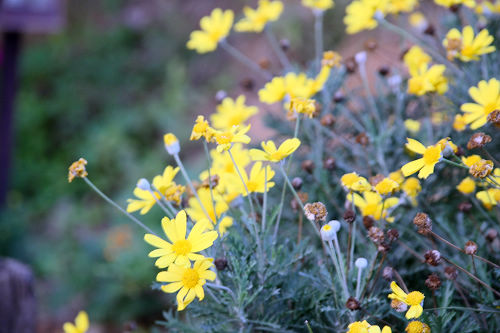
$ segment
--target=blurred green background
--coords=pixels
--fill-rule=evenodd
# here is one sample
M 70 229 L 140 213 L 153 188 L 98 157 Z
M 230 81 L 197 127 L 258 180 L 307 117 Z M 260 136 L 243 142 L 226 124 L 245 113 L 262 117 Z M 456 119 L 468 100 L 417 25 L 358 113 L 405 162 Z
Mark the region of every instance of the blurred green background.
M 7 204 L 0 212 L 0 255 L 17 259 L 29 265 L 36 274 L 40 332 L 58 332 L 64 321 L 72 320 L 78 310 L 87 309 L 93 323 L 100 323 L 106 332 L 121 332 L 128 321 L 145 328 L 161 317 L 161 311 L 170 308 L 171 298 L 149 287 L 157 271 L 147 256 L 149 248 L 142 240 L 143 232 L 104 202 L 79 179 L 68 185 L 66 168 L 81 156 L 87 159 L 90 179 L 124 207 L 139 177 L 151 178 L 162 171 L 169 161 L 162 145 L 162 134 L 172 130 L 183 140 L 187 139 L 196 114 L 209 114 L 215 106 L 214 94 L 224 88 L 234 97 L 243 90 L 237 84 L 248 77 L 248 73 L 221 51 L 201 56 L 184 48 L 190 32 L 198 27 L 199 19 L 216 7 L 233 8 L 239 13 L 244 4 L 255 6 L 258 1 L 177 1 L 152 1 L 92 0 L 83 2 L 68 1 L 67 26 L 55 36 L 25 36 L 21 64 L 20 85 L 15 113 L 15 143 Z M 311 39 L 309 27 L 296 24 L 300 14 L 310 21 L 313 15 L 291 8 L 274 28 L 280 38 L 285 36 L 304 54 L 294 51 L 295 59 L 300 62 L 312 55 L 312 48 L 302 47 L 301 41 Z M 259 44 L 259 37 L 250 35 L 229 38 L 238 46 L 248 50 Z M 187 164 L 198 159 L 196 148 L 185 142 L 182 153 Z M 155 229 L 161 217 L 160 211 L 155 210 L 143 220 Z M 326 27 L 339 27 L 341 10 L 331 14 Z M 339 34 L 331 31 L 325 38 L 327 46 L 337 40 Z M 262 58 L 266 57 L 269 48 L 261 45 Z M 255 92 L 246 92 L 255 100 Z

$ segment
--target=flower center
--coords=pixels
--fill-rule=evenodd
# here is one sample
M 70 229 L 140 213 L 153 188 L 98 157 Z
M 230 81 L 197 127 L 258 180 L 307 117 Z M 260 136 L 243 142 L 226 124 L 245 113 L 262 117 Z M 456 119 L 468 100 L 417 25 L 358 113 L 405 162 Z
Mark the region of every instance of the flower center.
M 221 133 L 216 136 L 216 140 L 218 144 L 227 144 L 231 143 L 233 138 L 233 134 L 230 132 L 225 132 Z
M 249 192 L 255 192 L 257 190 L 258 184 L 256 181 L 253 181 L 249 180 L 246 184 Z
M 283 155 L 278 151 L 271 153 L 270 156 L 270 160 L 273 160 L 278 161 L 282 159 L 283 157 Z
M 179 240 L 175 242 L 172 247 L 173 252 L 177 255 L 185 255 L 191 252 L 191 243 L 187 240 Z
M 198 284 L 199 280 L 199 275 L 197 271 L 191 268 L 187 268 L 182 277 L 182 282 L 184 286 L 185 287 L 190 289 L 195 287 Z
M 406 301 L 409 305 L 413 306 L 420 305 L 425 296 L 420 292 L 416 291 L 413 291 L 407 295 Z
M 440 147 L 436 146 L 433 146 L 426 149 L 423 155 L 423 158 L 426 165 L 430 165 L 434 164 L 438 162 L 441 156 L 441 151 Z

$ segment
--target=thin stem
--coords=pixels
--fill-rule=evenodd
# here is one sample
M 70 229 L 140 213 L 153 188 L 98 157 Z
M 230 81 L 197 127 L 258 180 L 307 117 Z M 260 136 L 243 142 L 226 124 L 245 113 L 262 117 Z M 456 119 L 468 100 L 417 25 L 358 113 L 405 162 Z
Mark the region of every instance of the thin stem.
M 155 233 L 148 227 L 132 215 L 107 196 L 94 185 L 87 177 L 83 177 L 83 180 L 98 194 L 106 201 L 117 209 L 124 214 L 134 222 L 149 233 L 159 237 L 156 233 Z
M 356 239 L 356 216 L 354 220 L 352 223 L 352 237 L 351 246 L 349 250 L 349 255 L 350 257 L 348 269 L 353 266 L 354 254 Z M 354 198 L 354 192 L 351 191 L 352 199 L 352 206 L 354 211 L 355 211 Z
M 355 297 L 358 301 L 359 300 L 361 289 L 362 280 L 361 279 L 362 268 L 358 268 L 357 277 L 356 290 Z
M 234 300 L 235 296 L 232 290 L 224 286 L 208 282 L 206 282 L 205 285 L 209 287 L 225 291 L 229 293 L 233 298 Z
M 469 169 L 468 167 L 462 164 L 456 163 L 452 161 L 445 158 L 442 158 L 442 161 L 451 165 L 465 169 Z
M 227 151 L 238 174 L 241 181 L 246 192 L 247 196 L 250 206 L 251 212 L 253 216 L 254 220 L 256 218 L 255 211 L 253 204 L 252 197 L 251 199 L 250 193 L 247 186 L 245 181 L 233 156 L 231 152 L 231 149 L 228 149 Z
M 211 168 L 211 164 L 212 164 L 208 148 L 207 142 L 205 141 L 203 141 L 205 153 L 207 158 L 208 166 L 208 174 L 209 178 L 208 180 L 210 192 L 212 203 L 214 213 L 216 212 L 214 196 L 213 191 L 212 183 Z M 216 225 L 217 223 L 217 217 L 215 213 L 214 215 L 215 223 Z
M 330 255 L 334 264 L 344 293 L 345 299 L 349 299 L 349 294 L 346 283 L 344 277 L 342 273 L 342 265 L 337 255 L 338 253 L 335 251 L 331 240 L 327 241 L 328 246 Z
M 262 232 L 265 232 L 266 226 L 267 201 L 268 183 L 268 166 L 266 165 L 264 165 L 264 173 L 265 177 L 264 190 L 263 198 L 262 217 Z
M 281 48 L 272 31 L 270 25 L 266 25 L 265 30 L 264 28 L 265 32 L 267 38 L 278 58 L 282 66 L 286 69 L 291 68 L 291 65 L 288 59 L 288 58 Z
M 340 268 L 343 278 L 344 284 L 346 284 L 346 289 L 347 287 L 347 280 L 345 271 L 344 266 L 344 262 L 341 250 L 340 249 L 339 243 L 338 240 L 337 233 L 335 233 L 334 240 L 334 242 L 340 266 Z
M 262 68 L 257 64 L 241 52 L 229 44 L 225 41 L 220 41 L 219 45 L 232 56 L 248 67 L 262 76 L 267 80 L 271 80 L 272 76 L 269 72 L 262 70 Z
M 151 188 L 160 195 L 163 200 L 163 201 L 172 212 L 174 216 L 176 216 L 178 212 L 169 201 L 161 191 L 160 191 L 152 184 L 151 183 Z
M 161 200 L 157 198 L 154 191 L 150 189 L 148 192 L 149 192 L 154 199 L 158 205 L 165 213 L 169 218 L 171 218 L 176 215 L 172 215 L 172 212 L 163 204 Z
M 498 296 L 500 296 L 500 292 L 497 291 L 493 288 L 481 280 L 471 273 L 466 270 L 465 269 L 449 260 L 449 259 L 442 257 L 444 260 L 456 267 L 468 275 L 474 280 L 479 283 L 487 289 L 488 289 L 494 293 Z
M 315 39 L 315 63 L 317 71 L 319 71 L 321 66 L 321 62 L 323 50 L 323 11 L 321 10 L 315 10 L 314 13 L 315 19 L 314 23 Z
M 173 154 L 174 158 L 181 171 L 182 174 L 185 180 L 199 204 L 202 210 L 208 219 L 215 225 L 214 221 L 213 221 L 198 195 L 198 194 L 192 183 L 192 182 L 185 168 L 184 167 L 182 162 L 178 154 Z M 214 215 L 216 214 L 214 210 Z

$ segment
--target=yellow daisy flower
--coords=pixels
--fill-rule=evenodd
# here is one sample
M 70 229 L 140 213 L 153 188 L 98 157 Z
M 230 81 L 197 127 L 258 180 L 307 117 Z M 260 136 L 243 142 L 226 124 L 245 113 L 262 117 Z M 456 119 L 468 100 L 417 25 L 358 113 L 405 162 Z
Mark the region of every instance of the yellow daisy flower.
M 210 218 L 210 221 L 219 221 L 222 214 L 226 212 L 229 208 L 229 206 L 221 195 L 217 193 L 213 193 L 215 205 L 213 203 L 211 194 L 209 188 L 201 187 L 197 191 L 198 196 L 200 199 L 201 203 L 207 212 Z M 186 211 L 192 220 L 198 222 L 206 219 L 207 217 L 203 209 L 197 199 L 193 196 L 194 197 L 189 198 L 188 205 Z M 208 223 L 206 228 L 213 229 L 213 223 Z
M 245 134 L 250 130 L 250 125 L 243 127 L 237 125 L 227 130 L 221 131 L 217 131 L 214 136 L 215 140 L 218 145 L 217 147 L 217 151 L 220 152 L 226 151 L 230 149 L 233 143 L 243 143 L 247 144 L 251 141 L 250 137 Z
M 319 10 L 324 11 L 330 9 L 334 7 L 334 3 L 333 0 L 302 0 L 302 5 L 306 7 L 310 8 L 314 10 Z
M 479 32 L 475 38 L 473 29 L 470 25 L 463 28 L 462 33 L 456 28 L 450 30 L 443 41 L 443 45 L 446 49 L 448 59 L 458 58 L 464 62 L 475 61 L 479 60 L 479 56 L 485 54 L 493 52 L 497 49 L 492 44 L 494 40 L 493 36 L 489 35 L 488 30 L 484 29 Z
M 247 188 L 250 193 L 265 193 L 265 171 L 262 166 L 262 162 L 256 162 L 252 167 L 250 172 L 250 176 L 249 178 L 244 168 L 241 172 L 244 181 Z M 275 173 L 269 165 L 266 166 L 267 170 L 267 191 L 276 184 L 271 181 L 275 174 Z M 241 192 L 243 196 L 247 195 L 246 191 L 242 187 Z
M 417 178 L 413 177 L 411 177 L 406 179 L 406 180 L 401 187 L 403 191 L 409 198 L 412 205 L 415 206 L 417 205 L 417 201 L 416 198 L 418 194 L 422 189 L 420 182 Z
M 434 172 L 434 167 L 442 158 L 441 145 L 434 145 L 426 147 L 418 141 L 413 139 L 407 138 L 408 142 L 405 147 L 411 151 L 423 155 L 423 157 L 419 159 L 415 160 L 404 165 L 401 169 L 405 178 L 419 171 L 418 177 L 425 179 Z
M 418 70 L 414 71 L 410 71 L 411 76 L 408 82 L 408 93 L 418 95 L 416 96 L 421 96 L 427 93 L 436 92 L 441 95 L 445 93 L 448 89 L 448 82 L 444 74 L 446 67 L 445 65 L 433 65 L 430 67 L 426 64 L 422 64 Z
M 464 194 L 469 194 L 474 192 L 475 190 L 475 181 L 470 177 L 466 177 L 461 181 L 459 185 L 456 186 L 457 190 Z
M 465 123 L 470 124 L 470 128 L 474 130 L 481 127 L 487 123 L 487 117 L 492 111 L 500 109 L 500 81 L 492 77 L 488 82 L 483 80 L 479 82 L 477 87 L 471 87 L 469 90 L 469 94 L 476 103 L 466 103 L 461 105 L 461 111 L 465 112 Z
M 412 12 L 414 9 L 418 4 L 418 0 L 389 0 L 387 11 L 392 14 L 407 13 Z
M 376 13 L 382 17 L 388 10 L 388 0 L 355 0 L 348 5 L 346 9 L 346 14 L 344 18 L 344 22 L 346 26 L 346 32 L 349 34 L 354 34 L 364 30 L 373 30 L 378 24 L 376 17 L 375 19 Z
M 358 175 L 356 172 L 351 172 L 353 173 L 348 173 L 343 175 L 340 180 L 342 185 L 346 190 L 351 191 L 355 191 L 362 192 L 366 191 L 371 190 L 371 185 L 367 180 L 367 179 L 363 177 Z
M 421 125 L 419 121 L 418 120 L 408 119 L 404 121 L 405 128 L 410 132 L 410 133 L 415 134 L 419 132 Z
M 204 258 L 204 257 L 195 261 L 193 267 L 190 263 L 188 266 L 174 264 L 170 265 L 167 271 L 159 272 L 156 279 L 159 282 L 167 282 L 168 284 L 162 286 L 161 289 L 166 293 L 173 293 L 178 292 L 176 297 L 178 306 L 177 310 L 182 311 L 183 310 L 197 297 L 200 301 L 204 299 L 204 293 L 203 286 L 207 280 L 213 281 L 216 277 L 216 273 L 209 269 L 213 266 L 212 259 Z
M 476 3 L 475 0 L 434 0 L 435 3 L 442 6 L 449 8 L 455 5 L 464 5 L 470 8 L 471 8 L 475 7 Z
M 218 130 L 228 130 L 235 126 L 239 125 L 244 126 L 247 120 L 258 112 L 257 107 L 253 106 L 245 106 L 245 96 L 240 94 L 235 101 L 234 99 L 227 97 L 217 106 L 216 110 L 217 112 L 211 115 L 210 118 L 213 127 Z
M 228 216 L 225 216 L 219 221 L 218 230 L 221 237 L 226 233 L 228 228 L 233 225 L 233 218 Z
M 63 325 L 63 327 L 64 333 L 86 333 L 89 328 L 89 321 L 88 314 L 84 311 L 80 311 L 75 319 L 75 324 L 68 322 Z
M 309 118 L 313 118 L 316 111 L 316 105 L 314 100 L 310 99 L 293 98 L 290 102 L 288 108 L 289 112 L 288 113 L 289 115 L 293 115 L 295 113 L 304 114 L 308 116 Z
M 408 319 L 416 318 L 420 317 L 423 311 L 423 301 L 425 297 L 422 293 L 418 291 L 414 291 L 407 294 L 396 284 L 393 280 L 390 285 L 393 292 L 387 296 L 391 299 L 396 299 L 410 306 L 405 316 L 407 320 Z
M 167 166 L 164 170 L 163 174 L 155 176 L 152 183 L 155 188 L 169 201 L 173 201 L 177 204 L 180 204 L 180 199 L 185 190 L 185 186 L 177 185 L 173 180 L 179 171 L 179 167 L 174 168 L 171 166 Z
M 195 140 L 199 140 L 203 136 L 207 142 L 210 142 L 215 132 L 213 128 L 210 127 L 208 122 L 202 115 L 198 115 L 192 130 L 190 138 L 191 141 Z
M 185 265 L 189 264 L 189 260 L 198 260 L 204 257 L 196 253 L 206 249 L 213 245 L 213 243 L 217 237 L 217 231 L 212 231 L 204 232 L 210 222 L 207 220 L 201 220 L 195 223 L 186 239 L 187 218 L 185 210 L 180 210 L 174 220 L 164 217 L 161 222 L 163 230 L 169 242 L 152 234 L 146 234 L 143 239 L 151 245 L 158 248 L 149 253 L 149 257 L 158 258 L 155 263 L 157 267 L 162 268 L 166 267 L 175 262 L 178 265 Z
M 354 196 L 354 205 L 359 208 L 363 216 L 370 216 L 377 220 L 381 219 L 386 217 L 388 209 L 398 204 L 399 200 L 398 198 L 391 197 L 384 200 L 381 195 L 375 192 L 369 191 L 363 192 L 363 197 L 356 193 L 353 195 L 348 194 L 346 198 L 352 203 L 352 197 Z M 384 210 L 382 213 L 382 209 Z
M 392 331 L 390 327 L 385 325 L 381 331 L 380 327 L 377 325 L 371 325 L 365 320 L 363 321 L 357 321 L 350 324 L 349 324 L 347 333 L 392 333 Z
M 293 153 L 300 145 L 300 139 L 295 138 L 285 140 L 277 149 L 274 142 L 270 140 L 266 142 L 261 143 L 263 150 L 257 149 L 250 149 L 250 155 L 253 161 L 261 161 L 278 162 L 284 159 Z
M 467 124 L 465 121 L 465 116 L 463 115 L 457 114 L 454 119 L 453 126 L 453 128 L 457 131 L 464 131 L 466 128 Z
M 276 21 L 280 16 L 283 10 L 283 3 L 279 1 L 259 0 L 259 4 L 256 10 L 246 6 L 243 8 L 244 18 L 243 18 L 235 24 L 235 30 L 239 32 L 262 32 L 264 28 L 268 22 Z
M 405 178 L 402 173 L 401 170 L 397 170 L 397 171 L 392 172 L 389 174 L 389 178 L 393 180 L 398 183 L 398 187 L 397 190 L 399 190 L 400 186 L 405 182 Z
M 489 210 L 493 207 L 499 204 L 500 200 L 500 189 L 495 188 L 491 188 L 486 190 L 477 192 L 476 194 L 476 198 L 481 201 L 481 202 L 485 208 Z
M 190 39 L 187 43 L 187 48 L 195 50 L 199 53 L 207 53 L 216 50 L 218 43 L 226 37 L 229 33 L 233 24 L 234 14 L 232 10 L 224 10 L 217 8 L 212 11 L 210 15 L 202 18 L 200 22 L 200 26 L 202 30 L 193 31 L 190 36 Z
M 408 333 L 431 333 L 431 331 L 430 327 L 426 324 L 419 321 L 410 321 L 405 329 L 405 332 Z
M 389 178 L 384 178 L 384 179 L 377 183 L 374 188 L 380 195 L 384 195 L 391 194 L 395 191 L 396 191 L 399 186 L 399 184 L 395 181 Z
M 141 189 L 138 187 L 136 187 L 133 192 L 134 196 L 138 199 L 128 199 L 127 201 L 128 203 L 126 211 L 130 213 L 140 210 L 140 214 L 143 215 L 147 214 L 156 203 L 161 198 L 159 194 L 155 192 L 154 193 L 146 190 Z
M 473 165 L 481 160 L 481 156 L 477 155 L 472 155 L 468 156 L 462 156 L 462 158 L 461 159 L 464 164 L 470 168 Z
M 415 45 L 410 48 L 405 54 L 403 58 L 405 64 L 408 68 L 411 75 L 416 75 L 412 73 L 417 73 L 419 69 L 423 64 L 428 65 L 432 60 L 430 56 L 420 47 Z

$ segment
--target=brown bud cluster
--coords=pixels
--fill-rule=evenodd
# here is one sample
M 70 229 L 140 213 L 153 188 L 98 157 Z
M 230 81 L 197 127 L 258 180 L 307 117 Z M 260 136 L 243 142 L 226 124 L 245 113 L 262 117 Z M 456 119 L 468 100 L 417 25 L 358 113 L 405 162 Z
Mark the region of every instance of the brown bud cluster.
M 311 221 L 325 221 L 328 213 L 324 204 L 320 202 L 317 202 L 313 203 L 309 203 L 304 206 L 304 209 L 306 217 Z
M 492 137 L 482 132 L 477 132 L 479 133 L 474 133 L 467 143 L 467 148 L 470 149 L 481 148 L 483 147 L 488 143 L 492 141 Z
M 485 239 L 489 242 L 493 242 L 498 236 L 498 231 L 492 228 L 488 228 L 485 235 Z
M 304 160 L 301 165 L 302 169 L 310 174 L 314 171 L 315 167 L 315 165 L 313 161 L 311 160 Z
M 355 221 L 356 215 L 355 211 L 351 210 L 353 209 L 348 209 L 344 212 L 343 219 L 348 223 L 353 223 Z
M 494 165 L 492 161 L 488 160 L 481 159 L 481 160 L 472 165 L 469 169 L 469 173 L 474 177 L 479 178 L 486 178 L 492 171 L 494 167 Z
M 432 275 L 429 275 L 425 282 L 425 285 L 431 290 L 435 290 L 439 289 L 441 285 L 441 281 L 439 277 L 435 274 L 430 274 Z
M 417 226 L 418 230 L 417 230 L 419 234 L 427 235 L 431 230 L 432 232 L 432 221 L 427 214 L 423 213 L 424 212 L 420 212 L 413 218 L 413 223 Z
M 363 224 L 368 231 L 371 227 L 373 227 L 375 221 L 374 220 L 371 216 L 364 216 L 363 219 Z
M 321 125 L 325 126 L 326 127 L 330 127 L 334 125 L 336 120 L 335 116 L 332 116 L 334 115 L 328 113 L 323 116 L 322 117 L 320 120 Z
M 291 183 L 293 187 L 296 191 L 298 191 L 302 188 L 303 182 L 302 178 L 298 177 L 294 177 L 296 178 L 293 178 Z
M 331 170 L 330 171 L 334 169 L 336 165 L 336 162 L 334 158 L 333 157 L 329 157 L 324 160 L 323 165 L 324 169 L 329 170 Z
M 458 273 L 455 267 L 451 266 L 447 266 L 444 270 L 445 277 L 449 280 L 456 280 Z
M 471 208 L 472 210 L 472 204 L 470 202 L 466 202 L 466 201 L 459 204 L 458 209 L 463 212 L 466 213 L 470 212 Z
M 349 297 L 346 303 L 346 306 L 349 310 L 354 311 L 360 309 L 360 305 L 359 301 L 355 298 L 351 296 L 352 297 Z
M 469 255 L 473 255 L 477 253 L 478 247 L 476 243 L 472 241 L 467 241 L 464 247 L 464 252 Z
M 387 232 L 387 240 L 388 238 L 389 242 L 393 242 L 399 239 L 399 234 L 398 230 L 394 229 L 389 229 Z
M 433 266 L 437 266 L 440 264 L 441 260 L 441 255 L 439 251 L 435 250 L 429 250 L 424 253 L 425 262 L 430 265 Z
M 370 142 L 368 136 L 367 137 L 366 133 L 363 132 L 359 134 L 355 137 L 355 142 L 363 146 L 367 146 L 369 143 Z
M 368 236 L 376 245 L 381 244 L 384 240 L 385 238 L 383 230 L 377 227 L 371 227 L 368 231 Z
M 345 97 L 345 96 L 342 90 L 339 90 L 335 92 L 333 96 L 333 101 L 336 103 L 340 103 L 344 101 Z

